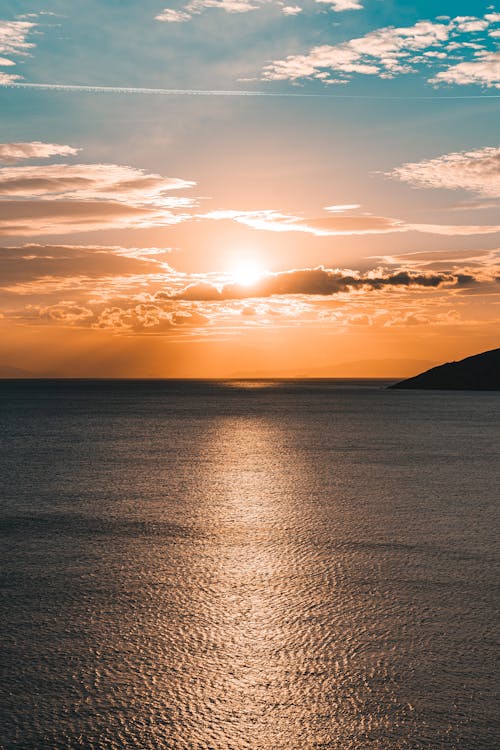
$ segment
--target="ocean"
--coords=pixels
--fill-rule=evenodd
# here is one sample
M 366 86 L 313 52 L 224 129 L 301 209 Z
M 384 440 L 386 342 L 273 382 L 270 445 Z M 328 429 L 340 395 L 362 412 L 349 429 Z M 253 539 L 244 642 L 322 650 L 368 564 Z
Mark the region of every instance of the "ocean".
M 493 750 L 499 747 L 498 666 L 498 508 L 500 497 L 500 393 L 389 391 L 382 381 L 270 381 L 0 381 L 1 663 L 0 747 L 4 750 L 120 750 L 126 748 L 198 750 Z

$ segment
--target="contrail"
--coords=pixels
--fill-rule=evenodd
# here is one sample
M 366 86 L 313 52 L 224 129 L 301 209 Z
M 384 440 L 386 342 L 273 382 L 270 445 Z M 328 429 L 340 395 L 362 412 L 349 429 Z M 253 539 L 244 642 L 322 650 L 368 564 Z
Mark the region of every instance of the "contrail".
M 43 83 L 42 83 L 12 82 L 0 85 L 1 88 L 29 89 L 48 91 L 125 94 L 132 94 L 162 96 L 185 96 L 238 97 L 303 98 L 346 99 L 400 100 L 472 100 L 499 99 L 500 94 L 476 95 L 447 95 L 397 96 L 380 95 L 311 93 L 305 92 L 282 92 L 238 89 L 232 90 L 208 89 L 175 89 L 136 87 Z

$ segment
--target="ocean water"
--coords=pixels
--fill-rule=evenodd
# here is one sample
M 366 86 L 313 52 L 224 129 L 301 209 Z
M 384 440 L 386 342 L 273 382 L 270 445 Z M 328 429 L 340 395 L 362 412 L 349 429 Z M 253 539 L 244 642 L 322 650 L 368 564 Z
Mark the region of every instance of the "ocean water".
M 500 393 L 386 391 L 379 382 L 4 382 L 0 382 L 1 662 L 0 747 L 6 750 L 162 748 L 209 750 L 495 750 L 499 747 L 498 672 L 498 508 L 500 496 Z

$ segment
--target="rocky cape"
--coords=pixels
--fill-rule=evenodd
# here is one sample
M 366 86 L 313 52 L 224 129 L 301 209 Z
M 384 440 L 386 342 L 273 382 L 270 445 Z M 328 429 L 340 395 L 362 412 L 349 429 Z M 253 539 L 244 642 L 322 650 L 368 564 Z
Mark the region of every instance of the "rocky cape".
M 447 363 L 430 369 L 420 374 L 389 386 L 392 389 L 425 389 L 448 390 L 500 390 L 500 349 L 494 349 L 464 359 L 460 361 Z

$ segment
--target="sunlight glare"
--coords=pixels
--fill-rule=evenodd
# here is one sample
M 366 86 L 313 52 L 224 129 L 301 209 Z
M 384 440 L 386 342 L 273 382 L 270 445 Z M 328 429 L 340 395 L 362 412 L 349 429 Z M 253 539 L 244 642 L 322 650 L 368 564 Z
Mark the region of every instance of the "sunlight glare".
M 263 269 L 253 260 L 245 260 L 237 263 L 231 270 L 231 276 L 236 284 L 247 287 L 252 286 L 258 282 L 264 273 Z

